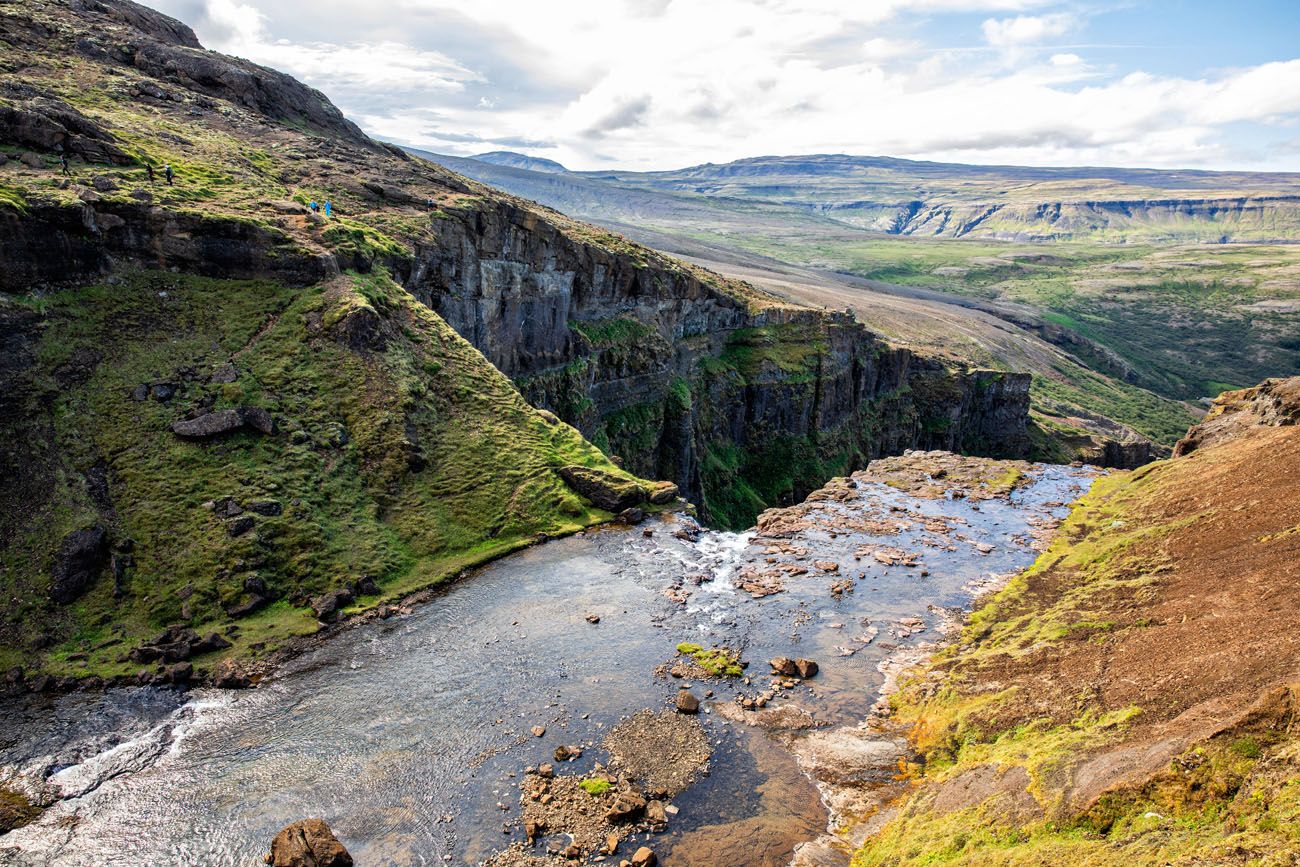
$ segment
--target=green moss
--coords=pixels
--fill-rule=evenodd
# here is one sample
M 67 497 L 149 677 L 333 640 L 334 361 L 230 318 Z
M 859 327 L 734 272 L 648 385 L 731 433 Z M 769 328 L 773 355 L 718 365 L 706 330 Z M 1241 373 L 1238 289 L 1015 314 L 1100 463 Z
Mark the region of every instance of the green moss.
M 692 659 L 714 677 L 739 677 L 743 675 L 744 668 L 739 652 L 724 647 L 708 649 L 693 643 L 684 642 L 677 645 L 677 652 Z
M 828 347 L 819 326 L 792 323 L 754 328 L 737 329 L 729 335 L 719 360 L 736 370 L 748 380 L 761 376 L 765 369 L 772 368 L 781 373 L 787 382 L 811 379 L 819 371 L 821 357 Z
M 579 786 L 590 795 L 597 796 L 604 794 L 614 788 L 608 779 L 602 778 L 588 778 L 580 781 Z
M 654 332 L 653 328 L 631 317 L 616 317 L 602 320 L 575 321 L 568 323 L 571 329 L 584 337 L 595 347 L 601 347 L 638 342 Z

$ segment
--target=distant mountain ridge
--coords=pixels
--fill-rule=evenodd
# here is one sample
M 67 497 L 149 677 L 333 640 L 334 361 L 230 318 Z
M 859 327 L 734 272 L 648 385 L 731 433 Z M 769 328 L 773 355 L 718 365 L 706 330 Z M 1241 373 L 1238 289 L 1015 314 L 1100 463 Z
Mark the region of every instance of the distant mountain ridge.
M 505 166 L 543 173 L 565 173 L 569 171 L 566 167 L 555 161 L 509 151 L 496 151 L 475 155 L 471 159 L 491 164 Z
M 784 224 L 816 221 L 888 235 L 1028 241 L 1088 240 L 1165 243 L 1288 242 L 1300 239 L 1300 174 L 1105 167 L 1034 167 L 953 164 L 886 157 L 831 154 L 751 157 L 723 164 L 707 163 L 673 170 L 642 172 L 625 170 L 571 171 L 553 161 L 503 150 L 467 159 L 411 150 L 467 175 L 585 219 L 639 223 L 682 221 L 739 232 L 755 221 Z

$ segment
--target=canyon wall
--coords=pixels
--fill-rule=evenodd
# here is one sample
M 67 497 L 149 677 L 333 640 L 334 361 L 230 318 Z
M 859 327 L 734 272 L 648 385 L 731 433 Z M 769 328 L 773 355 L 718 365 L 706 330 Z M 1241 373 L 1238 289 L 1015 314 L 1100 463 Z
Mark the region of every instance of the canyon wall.
M 957 369 L 888 345 L 844 313 L 832 313 L 747 298 L 716 276 L 682 266 L 629 244 L 627 253 L 577 241 L 528 209 L 506 206 L 433 222 L 436 242 L 418 246 L 405 280 L 408 289 L 435 310 L 517 383 L 530 402 L 555 412 L 639 475 L 675 480 L 713 523 L 746 527 L 764 507 L 798 501 L 828 478 L 860 467 L 871 458 L 912 448 L 939 448 L 999 456 L 1020 456 L 1028 450 L 1029 375 Z

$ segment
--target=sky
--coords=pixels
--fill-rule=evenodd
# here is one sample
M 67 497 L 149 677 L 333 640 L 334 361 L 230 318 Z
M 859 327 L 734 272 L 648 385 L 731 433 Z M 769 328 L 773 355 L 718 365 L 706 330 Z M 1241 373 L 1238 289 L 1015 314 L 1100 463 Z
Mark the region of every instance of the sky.
M 772 154 L 848 153 L 983 164 L 1136 166 L 1300 171 L 1300 2 L 1294 0 L 1112 0 L 558 0 L 371 0 L 145 0 L 191 25 L 206 47 L 281 69 L 320 89 L 371 136 L 456 156 L 506 149 L 556 160 L 573 169 L 667 169 Z

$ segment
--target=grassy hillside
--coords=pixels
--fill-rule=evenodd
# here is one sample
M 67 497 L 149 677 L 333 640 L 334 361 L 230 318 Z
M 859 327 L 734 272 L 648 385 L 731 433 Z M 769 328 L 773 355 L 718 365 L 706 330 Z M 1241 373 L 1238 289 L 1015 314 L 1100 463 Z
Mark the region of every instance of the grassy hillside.
M 480 354 L 382 273 L 349 276 L 299 290 L 268 282 L 214 280 L 142 270 L 103 284 L 5 302 L 4 318 L 40 315 L 40 337 L 30 348 L 33 364 L 13 386 L 30 398 L 4 420 L 3 438 L 12 445 L 23 487 L 5 487 L 22 501 L 6 503 L 5 593 L 12 601 L 0 626 L 0 666 L 23 665 L 61 675 L 134 673 L 125 651 L 170 623 L 186 623 L 201 633 L 217 630 L 235 643 L 234 653 L 267 648 L 284 637 L 317 629 L 309 598 L 373 576 L 379 590 L 358 601 L 363 608 L 437 582 L 475 562 L 530 542 L 538 533 L 561 534 L 609 517 L 569 490 L 553 469 L 576 463 L 622 474 L 571 428 L 537 414 Z M 61 538 L 95 523 L 107 526 L 123 574 L 103 576 L 69 606 L 51 604 L 48 578 Z M 274 436 L 247 429 L 210 442 L 182 439 L 169 426 L 194 407 L 214 411 L 236 406 L 264 406 L 277 422 Z M 230 612 L 261 595 L 269 601 L 260 610 L 235 619 Z M 240 516 L 224 518 L 220 506 L 228 497 L 242 506 Z
M 974 613 L 956 641 L 911 678 L 893 698 L 894 721 L 908 728 L 916 757 L 910 795 L 856 854 L 854 866 L 925 864 L 1285 864 L 1300 855 L 1300 745 L 1294 725 L 1300 700 L 1295 634 L 1282 626 L 1300 609 L 1300 471 L 1300 427 L 1238 426 L 1235 438 L 1218 437 L 1190 455 L 1098 480 L 1036 564 Z M 1256 410 L 1238 393 L 1225 413 L 1242 418 Z M 1300 414 L 1293 396 L 1290 410 L 1262 412 L 1273 422 Z

